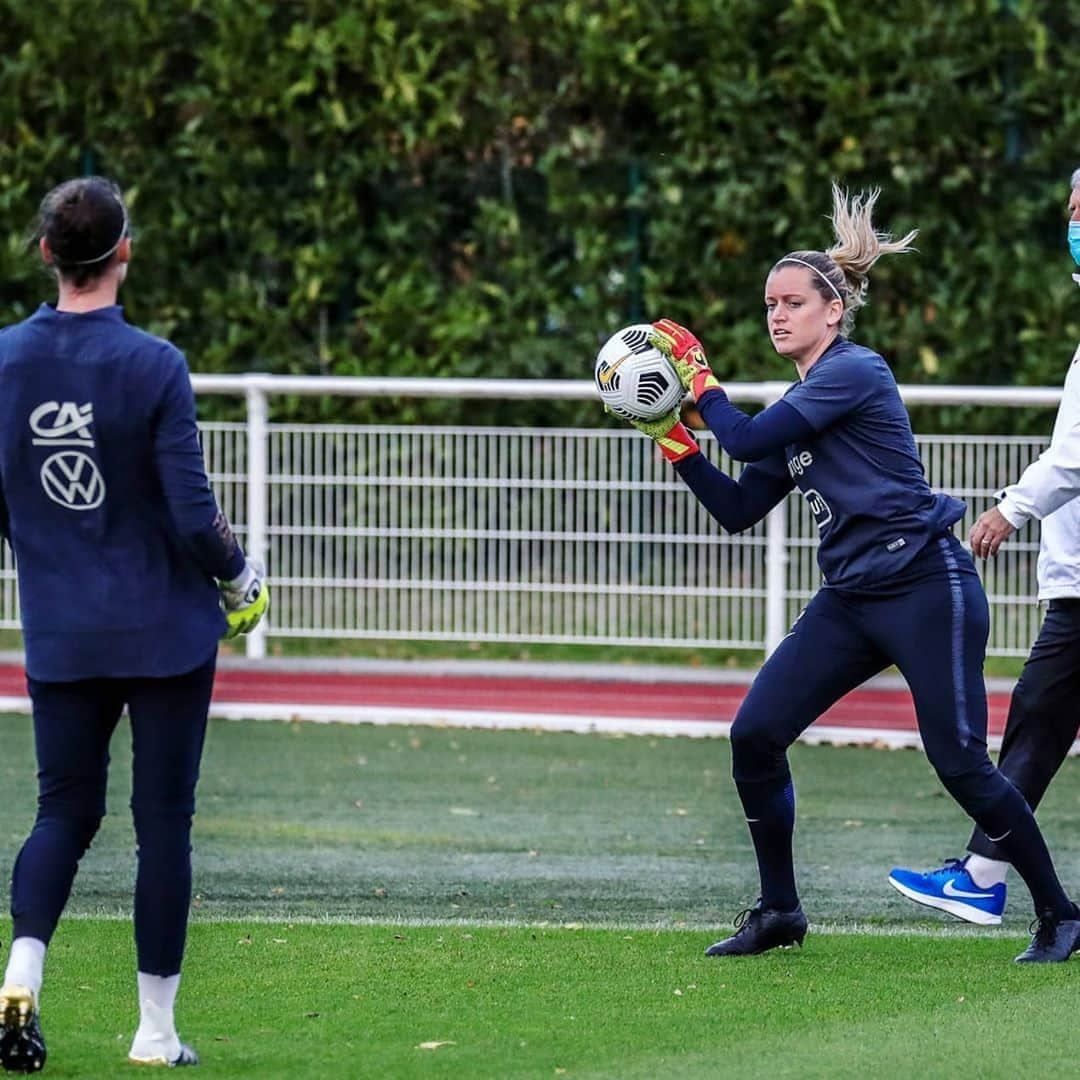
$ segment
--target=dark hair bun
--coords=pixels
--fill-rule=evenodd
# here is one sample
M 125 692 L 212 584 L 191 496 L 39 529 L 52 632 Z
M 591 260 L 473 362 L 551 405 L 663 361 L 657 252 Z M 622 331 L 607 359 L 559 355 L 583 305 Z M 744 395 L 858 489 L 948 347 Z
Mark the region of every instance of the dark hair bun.
M 57 268 L 62 272 L 66 267 L 87 266 L 104 261 L 112 254 L 127 231 L 128 218 L 120 191 L 112 182 L 102 177 L 91 176 L 67 181 L 50 191 L 41 204 L 39 235 L 45 239 Z

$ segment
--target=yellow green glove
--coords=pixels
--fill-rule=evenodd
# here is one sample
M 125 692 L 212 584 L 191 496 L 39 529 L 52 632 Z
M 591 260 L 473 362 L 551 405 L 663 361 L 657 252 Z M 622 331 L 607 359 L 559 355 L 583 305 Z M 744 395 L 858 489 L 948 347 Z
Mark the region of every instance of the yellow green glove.
M 651 343 L 669 359 L 685 389 L 690 391 L 695 401 L 699 400 L 703 394 L 712 389 L 720 389 L 720 384 L 711 370 L 701 343 L 691 331 L 668 319 L 661 319 L 654 323 Z
M 699 448 L 693 437 L 681 422 L 678 410 L 674 410 L 655 420 L 645 421 L 632 419 L 629 421 L 634 427 L 654 440 L 666 459 L 674 463 L 699 452 Z
M 231 640 L 242 634 L 248 634 L 256 627 L 269 607 L 270 594 L 262 564 L 256 560 L 248 559 L 243 572 L 234 580 L 218 582 L 227 625 L 221 640 Z

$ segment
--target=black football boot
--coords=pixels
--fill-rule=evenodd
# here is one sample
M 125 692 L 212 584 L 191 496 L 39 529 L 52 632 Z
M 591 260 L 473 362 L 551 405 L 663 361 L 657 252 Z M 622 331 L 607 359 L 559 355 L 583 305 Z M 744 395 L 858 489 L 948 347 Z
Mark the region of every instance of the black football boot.
M 789 912 L 764 909 L 760 897 L 755 905 L 739 913 L 733 922 L 737 932 L 730 937 L 714 944 L 706 950 L 706 956 L 724 956 L 755 955 L 777 947 L 789 947 L 797 942 L 801 947 L 808 928 L 808 921 L 800 906 Z
M 0 991 L 0 1063 L 5 1071 L 19 1073 L 31 1073 L 41 1071 L 46 1061 L 46 1049 L 38 1017 L 38 1012 L 32 991 L 25 987 L 17 986 L 5 986 Z
M 1055 918 L 1050 911 L 1043 911 L 1032 924 L 1034 931 L 1031 942 L 1025 951 L 1015 958 L 1016 963 L 1041 963 L 1064 962 L 1080 948 L 1080 911 L 1073 904 L 1073 917 L 1066 919 Z

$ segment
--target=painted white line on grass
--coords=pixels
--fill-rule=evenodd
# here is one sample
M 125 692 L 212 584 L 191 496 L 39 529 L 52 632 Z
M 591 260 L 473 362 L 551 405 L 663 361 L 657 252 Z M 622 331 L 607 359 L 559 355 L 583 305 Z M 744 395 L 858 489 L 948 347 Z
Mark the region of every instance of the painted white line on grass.
M 191 920 L 192 924 L 245 926 L 250 925 L 282 927 L 308 925 L 383 927 L 390 929 L 535 930 L 574 932 L 592 930 L 644 933 L 683 933 L 723 935 L 731 929 L 723 923 L 696 922 L 692 923 L 613 921 L 606 920 L 562 922 L 466 918 L 345 916 L 337 915 L 281 917 L 262 915 L 240 916 L 210 915 L 194 911 Z M 960 923 L 943 923 L 939 926 L 894 924 L 890 925 L 827 922 L 810 924 L 811 933 L 824 936 L 856 936 L 943 939 L 956 938 L 1027 939 L 1030 935 L 1020 928 L 1008 929 L 978 927 Z M 131 919 L 130 913 L 112 911 L 99 913 L 65 913 L 64 918 L 79 921 L 125 922 Z
M 677 735 L 724 737 L 729 736 L 731 725 L 728 721 L 677 720 L 488 710 L 375 706 L 344 706 L 296 703 L 220 704 L 211 705 L 211 715 L 234 720 L 246 719 L 324 723 L 391 725 L 410 725 L 507 730 L 538 730 L 579 733 Z
M 729 738 L 732 722 L 701 719 L 682 720 L 498 711 L 295 703 L 237 703 L 213 702 L 209 714 L 218 719 L 321 723 L 368 724 L 377 726 L 406 725 L 501 730 L 532 730 L 590 734 L 680 736 L 704 738 Z M 818 724 L 801 734 L 799 741 L 809 745 L 868 746 L 884 749 L 922 749 L 918 732 Z M 0 695 L 0 712 L 30 713 L 31 705 L 29 698 Z M 990 750 L 1000 750 L 1002 736 L 992 735 L 987 739 Z M 1072 745 L 1070 756 L 1080 755 L 1080 740 Z
M 296 703 L 252 704 L 214 703 L 210 715 L 233 720 L 247 719 L 325 723 L 434 726 L 502 730 L 524 730 L 621 735 L 647 735 L 728 738 L 732 722 L 701 719 L 678 720 L 501 711 L 372 706 L 343 706 Z M 922 748 L 917 732 L 817 724 L 802 734 L 800 741 L 810 745 L 847 745 L 874 746 L 884 749 Z M 991 749 L 1000 749 L 1000 736 L 991 736 L 988 741 Z M 1080 752 L 1079 742 L 1072 753 Z

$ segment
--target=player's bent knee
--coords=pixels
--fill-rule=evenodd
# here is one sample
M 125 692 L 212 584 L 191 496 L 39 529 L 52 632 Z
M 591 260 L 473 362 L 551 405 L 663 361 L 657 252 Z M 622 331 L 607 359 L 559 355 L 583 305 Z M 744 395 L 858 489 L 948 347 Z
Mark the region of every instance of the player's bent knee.
M 988 758 L 984 757 L 980 760 L 965 762 L 955 762 L 948 768 L 935 767 L 942 783 L 950 794 L 968 814 L 976 817 L 995 806 L 1001 800 L 1003 787 L 1008 785 L 1008 781 L 998 773 Z
M 172 848 L 189 845 L 192 826 L 193 814 L 182 810 L 170 810 L 160 807 L 133 808 L 133 824 L 140 849 L 163 848 Z
M 1060 707 L 1060 700 L 1044 686 L 1036 685 L 1027 685 L 1021 680 L 1015 688 L 1010 706 L 1010 722 L 1014 724 L 1032 718 L 1040 718 L 1054 715 L 1054 710 Z
M 751 719 L 739 716 L 733 725 L 730 735 L 732 754 L 732 771 L 734 779 L 739 782 L 755 782 L 773 779 L 787 772 L 786 750 L 789 744 L 776 738 L 775 732 Z
M 35 832 L 66 835 L 78 858 L 89 848 L 100 827 L 104 815 L 51 811 L 39 814 L 34 827 Z

